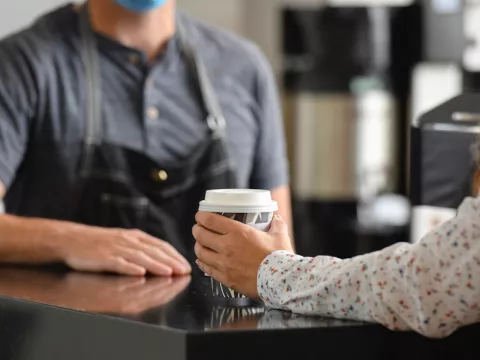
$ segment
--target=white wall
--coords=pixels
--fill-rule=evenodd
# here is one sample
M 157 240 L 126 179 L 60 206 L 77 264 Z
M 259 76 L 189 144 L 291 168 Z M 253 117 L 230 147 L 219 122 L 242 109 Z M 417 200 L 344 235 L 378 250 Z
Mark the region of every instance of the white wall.
M 245 5 L 245 0 L 177 0 L 179 9 L 194 16 L 199 19 L 208 23 L 225 28 L 240 35 L 244 35 L 245 31 L 244 11 Z
M 227 29 L 240 35 L 245 36 L 258 43 L 278 72 L 279 66 L 279 57 L 280 31 L 278 14 L 281 4 L 286 3 L 296 4 L 300 1 L 314 3 L 320 0 L 177 0 L 180 9 L 204 21 Z M 81 0 L 17 0 L 13 1 L 0 1 L 0 38 L 23 27 L 27 26 L 37 17 L 46 12 L 70 1 L 81 2 Z
M 61 5 L 67 2 L 64 0 L 17 0 L 13 1 L 0 1 L 0 38 L 10 33 L 28 25 L 37 17 L 41 14 Z
M 189 13 L 205 21 L 228 29 L 241 34 L 244 32 L 245 25 L 243 13 L 244 13 L 245 0 L 177 0 L 180 9 Z M 13 1 L 0 1 L 0 38 L 31 23 L 37 17 L 43 13 L 69 2 L 81 2 L 81 0 L 17 0 Z

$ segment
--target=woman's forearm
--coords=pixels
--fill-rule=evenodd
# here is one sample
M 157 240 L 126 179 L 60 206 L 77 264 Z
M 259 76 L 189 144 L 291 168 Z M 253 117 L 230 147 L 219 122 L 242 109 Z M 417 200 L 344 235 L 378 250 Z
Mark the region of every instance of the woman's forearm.
M 445 337 L 459 327 L 478 321 L 480 312 L 480 285 L 476 286 L 480 269 L 480 224 L 480 200 L 468 199 L 461 206 L 457 218 L 443 225 L 416 244 L 397 244 L 378 252 L 363 255 L 352 259 L 342 260 L 328 257 L 306 258 L 284 252 L 276 252 L 269 256 L 259 268 L 258 290 L 267 305 L 300 313 L 379 322 L 392 329 L 401 330 L 411 329 L 431 337 Z

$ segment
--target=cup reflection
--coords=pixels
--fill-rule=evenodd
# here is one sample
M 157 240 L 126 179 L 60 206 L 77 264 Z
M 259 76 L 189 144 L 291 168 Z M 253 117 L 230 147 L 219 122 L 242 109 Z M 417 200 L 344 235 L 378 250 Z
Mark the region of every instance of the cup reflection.
M 215 307 L 212 311 L 210 322 L 206 325 L 206 329 L 211 330 L 249 330 L 256 329 L 259 320 L 265 311 L 263 307 L 244 307 L 246 308 L 236 307 L 229 308 L 227 307 Z

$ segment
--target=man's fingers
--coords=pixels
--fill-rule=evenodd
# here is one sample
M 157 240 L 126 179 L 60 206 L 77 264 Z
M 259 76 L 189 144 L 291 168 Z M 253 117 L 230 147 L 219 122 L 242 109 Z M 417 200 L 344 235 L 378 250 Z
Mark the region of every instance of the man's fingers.
M 173 246 L 166 242 L 158 239 L 146 233 L 139 231 L 135 231 L 134 235 L 138 240 L 148 245 L 161 249 L 168 255 L 172 258 L 178 261 L 183 268 L 182 274 L 189 273 L 191 270 L 191 266 L 188 262 Z
M 190 273 L 191 272 L 191 268 L 189 265 L 188 267 L 162 250 L 155 249 L 151 256 L 161 263 L 173 269 L 173 273 L 176 275 L 185 275 Z M 149 254 L 148 251 L 147 254 Z
M 144 232 L 138 231 L 136 235 L 137 235 L 138 239 L 150 245 L 161 248 L 168 254 L 172 257 L 176 259 L 185 266 L 191 270 L 191 267 L 187 260 L 170 244 L 164 241 L 158 239 Z
M 171 244 L 164 241 L 162 241 L 161 244 L 162 249 L 166 252 L 165 253 L 169 255 L 181 263 L 186 271 L 183 273 L 190 273 L 192 269 L 190 263 L 174 248 Z
M 197 242 L 194 249 L 198 259 L 203 263 L 212 266 L 219 269 L 220 265 L 219 258 L 219 254 L 215 252 L 210 249 L 203 246 L 199 243 Z
M 192 233 L 195 239 L 199 244 L 216 252 L 221 252 L 224 247 L 224 240 L 223 235 L 220 235 L 207 229 L 202 226 L 197 224 L 193 228 Z
M 159 262 L 172 268 L 175 275 L 183 275 L 191 273 L 191 267 L 187 260 L 184 259 L 174 248 L 164 241 L 157 239 L 147 234 L 137 230 L 135 230 L 128 234 L 132 239 L 134 243 L 132 244 L 133 248 L 137 249 L 144 252 L 152 258 Z
M 167 264 L 167 261 L 163 258 L 159 257 L 155 258 L 151 257 L 149 254 L 137 249 L 122 249 L 119 254 L 122 257 L 129 262 L 137 265 L 142 267 L 146 269 L 148 273 L 159 276 L 171 276 L 173 273 L 173 268 Z
M 141 250 L 148 256 L 153 259 L 158 263 L 168 267 L 173 270 L 173 274 L 178 275 L 183 275 L 187 274 L 191 272 L 191 267 L 185 265 L 177 259 L 171 256 L 170 254 L 166 253 L 162 247 L 159 248 L 143 244 Z M 169 274 L 158 274 L 161 275 L 172 275 L 171 273 Z
M 206 212 L 198 212 L 196 215 L 196 222 L 201 225 L 205 228 L 209 230 L 218 234 L 224 235 L 229 233 L 233 231 L 243 224 L 241 223 L 217 214 Z
M 146 269 L 143 267 L 136 264 L 130 262 L 121 257 L 114 257 L 104 262 L 104 271 L 114 272 L 122 275 L 135 276 L 146 276 Z

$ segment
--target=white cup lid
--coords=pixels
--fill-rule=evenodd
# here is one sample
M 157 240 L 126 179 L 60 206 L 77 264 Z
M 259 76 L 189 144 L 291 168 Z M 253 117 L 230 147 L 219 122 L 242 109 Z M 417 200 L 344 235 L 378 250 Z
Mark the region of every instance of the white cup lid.
M 201 201 L 199 211 L 218 212 L 244 213 L 261 212 L 273 212 L 278 210 L 277 202 L 272 200 L 270 191 L 264 190 L 236 189 L 222 189 L 218 190 L 210 190 L 206 192 L 205 200 Z

